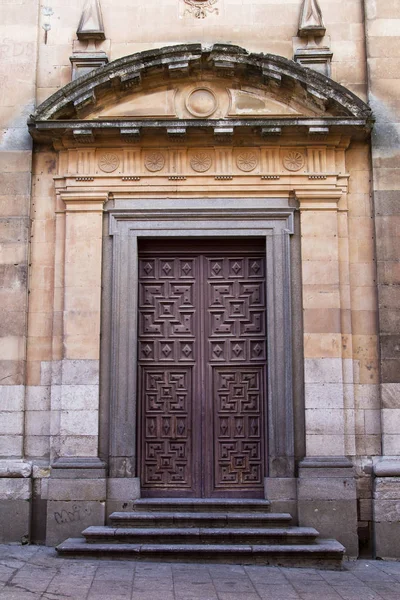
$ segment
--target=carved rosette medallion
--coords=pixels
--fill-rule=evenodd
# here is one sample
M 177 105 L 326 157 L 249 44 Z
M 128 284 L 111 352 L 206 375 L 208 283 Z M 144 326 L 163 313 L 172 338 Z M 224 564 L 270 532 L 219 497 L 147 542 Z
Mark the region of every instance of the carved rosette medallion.
M 246 172 L 251 172 L 256 168 L 258 164 L 258 160 L 257 155 L 253 152 L 241 152 L 237 157 L 236 162 L 237 166 L 241 171 Z
M 207 153 L 203 152 L 199 152 L 192 156 L 190 163 L 192 169 L 197 172 L 203 173 L 209 170 L 212 164 L 212 160 L 211 156 Z
M 303 168 L 305 164 L 305 160 L 304 156 L 301 152 L 297 151 L 290 151 L 284 156 L 283 160 L 283 164 L 286 169 L 290 171 L 294 172 L 298 171 Z
M 120 161 L 119 157 L 113 153 L 106 153 L 100 157 L 98 164 L 101 170 L 106 173 L 111 173 L 115 171 L 119 167 Z
M 183 0 L 186 8 L 184 15 L 192 15 L 196 18 L 201 19 L 205 18 L 209 14 L 214 13 L 218 15 L 219 11 L 217 7 L 213 5 L 217 4 L 218 0 Z
M 210 116 L 217 110 L 218 104 L 217 98 L 212 90 L 208 88 L 203 87 L 194 89 L 188 96 L 186 100 L 186 108 L 194 117 L 205 118 Z
M 165 158 L 163 154 L 159 152 L 149 152 L 145 157 L 144 163 L 147 170 L 151 172 L 156 172 L 160 171 L 164 168 L 165 164 Z

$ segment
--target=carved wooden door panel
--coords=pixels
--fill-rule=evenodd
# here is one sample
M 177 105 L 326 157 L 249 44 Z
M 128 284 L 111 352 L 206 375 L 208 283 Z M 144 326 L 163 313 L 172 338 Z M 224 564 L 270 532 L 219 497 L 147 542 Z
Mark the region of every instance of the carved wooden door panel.
M 168 241 L 156 245 L 146 242 L 141 246 L 139 259 L 139 457 L 143 496 L 242 497 L 262 497 L 265 472 L 266 355 L 265 250 L 261 242 L 240 241 L 240 253 L 228 242 L 201 243 Z

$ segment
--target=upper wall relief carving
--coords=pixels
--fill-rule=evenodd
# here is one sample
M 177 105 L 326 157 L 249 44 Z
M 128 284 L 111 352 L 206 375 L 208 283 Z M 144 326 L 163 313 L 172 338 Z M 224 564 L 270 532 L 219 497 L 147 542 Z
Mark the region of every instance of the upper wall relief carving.
M 183 16 L 192 16 L 198 19 L 204 19 L 207 15 L 212 14 L 219 15 L 219 10 L 217 5 L 219 0 L 181 0 L 181 7 L 180 11 Z
M 134 118 L 177 118 L 184 119 L 193 118 L 203 119 L 207 118 L 218 119 L 229 117 L 254 117 L 315 116 L 318 112 L 289 97 L 281 97 L 261 88 L 246 86 L 231 87 L 221 81 L 206 80 L 198 83 L 194 81 L 189 83 L 165 86 L 161 89 L 133 93 L 125 100 L 116 105 L 105 107 L 98 111 L 92 112 L 88 118 L 93 119 Z

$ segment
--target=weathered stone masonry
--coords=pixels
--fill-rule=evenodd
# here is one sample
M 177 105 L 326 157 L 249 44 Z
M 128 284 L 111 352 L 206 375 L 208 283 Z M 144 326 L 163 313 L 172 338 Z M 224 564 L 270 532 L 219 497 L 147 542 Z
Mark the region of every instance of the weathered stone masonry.
M 0 499 L 4 540 L 30 540 L 54 544 L 92 524 L 100 525 L 112 510 L 120 510 L 141 492 L 136 457 L 135 366 L 135 313 L 124 313 L 127 277 L 134 277 L 134 255 L 123 240 L 173 231 L 183 238 L 225 230 L 238 237 L 283 235 L 282 245 L 275 245 L 273 269 L 281 274 L 283 287 L 271 295 L 268 313 L 269 364 L 281 365 L 268 382 L 275 395 L 269 397 L 268 461 L 264 492 L 277 510 L 290 510 L 300 524 L 316 526 L 324 536 L 336 536 L 354 556 L 360 546 L 383 557 L 398 556 L 399 449 L 398 396 L 398 288 L 397 166 L 398 10 L 392 2 L 351 0 L 344 6 L 338 1 L 230 4 L 228 0 L 205 3 L 201 15 L 192 2 L 160 3 L 89 2 L 73 1 L 67 7 L 24 0 L 2 7 L 2 109 L 0 225 L 1 320 L 0 365 Z

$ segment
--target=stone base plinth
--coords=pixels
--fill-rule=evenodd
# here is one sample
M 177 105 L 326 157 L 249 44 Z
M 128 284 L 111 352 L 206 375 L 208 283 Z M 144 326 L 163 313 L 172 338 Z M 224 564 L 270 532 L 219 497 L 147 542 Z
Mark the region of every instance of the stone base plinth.
M 47 489 L 44 494 L 47 500 L 46 545 L 55 546 L 69 537 L 79 537 L 84 529 L 92 525 L 105 524 L 106 480 L 104 464 L 98 459 L 75 458 L 58 460 L 53 466 L 50 477 L 47 482 Z
M 31 463 L 27 463 L 22 460 L 2 460 L 0 463 L 0 543 L 8 543 L 13 542 L 22 543 L 26 543 L 30 541 L 31 523 L 32 481 L 30 477 L 32 469 Z
M 386 559 L 389 558 L 400 558 L 400 460 L 383 460 L 375 465 L 374 496 L 373 494 L 375 529 L 375 550 L 376 558 Z
M 265 498 L 271 502 L 271 512 L 276 513 L 290 513 L 293 518 L 293 522 L 296 523 L 298 519 L 297 502 L 297 478 L 265 478 L 264 482 L 265 494 Z
M 299 526 L 315 527 L 320 533 L 321 537 L 328 538 L 334 538 L 345 546 L 347 555 L 351 557 L 358 557 L 357 510 L 356 484 L 353 467 L 346 458 L 310 458 L 303 461 L 299 466 L 298 495 Z

